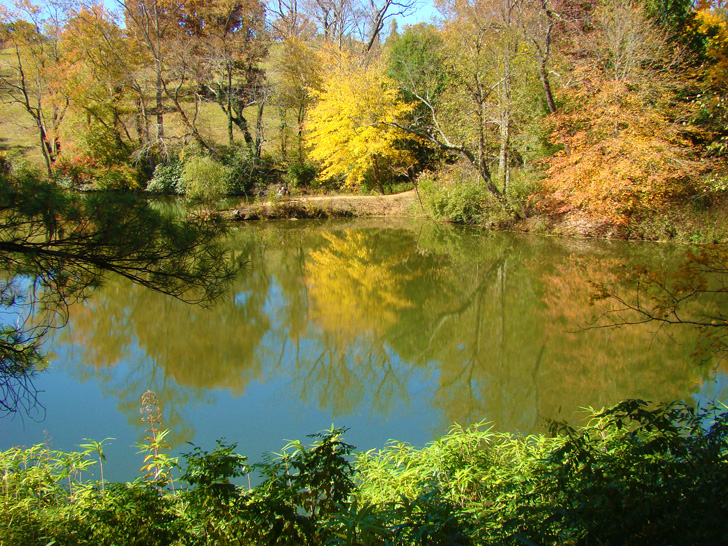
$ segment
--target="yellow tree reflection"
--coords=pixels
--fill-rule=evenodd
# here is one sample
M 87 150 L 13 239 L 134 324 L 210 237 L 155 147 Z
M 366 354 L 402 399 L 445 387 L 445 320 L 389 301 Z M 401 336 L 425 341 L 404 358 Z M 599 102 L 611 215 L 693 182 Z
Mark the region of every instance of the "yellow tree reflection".
M 329 243 L 329 247 L 312 252 L 306 266 L 306 285 L 312 304 L 309 318 L 324 331 L 333 332 L 345 343 L 357 339 L 365 333 L 379 338 L 398 320 L 403 310 L 413 305 L 404 295 L 403 284 L 414 275 L 396 267 L 407 257 L 400 253 L 391 253 L 379 251 L 375 235 L 374 240 L 361 231 L 348 231 L 342 236 L 325 232 L 323 236 Z
M 415 274 L 405 266 L 414 252 L 411 242 L 413 233 L 403 230 L 351 229 L 340 233 L 322 232 L 321 236 L 327 244 L 309 254 L 304 267 L 305 284 L 308 301 L 309 335 L 317 339 L 316 349 L 305 359 L 297 358 L 296 379 L 301 386 L 301 400 L 317 399 L 319 405 L 332 406 L 336 413 L 351 413 L 361 406 L 364 399 L 370 399 L 374 411 L 387 413 L 393 400 L 407 401 L 406 380 L 409 370 L 398 364 L 386 344 L 391 332 L 402 319 L 403 311 L 414 306 L 406 294 L 406 286 Z

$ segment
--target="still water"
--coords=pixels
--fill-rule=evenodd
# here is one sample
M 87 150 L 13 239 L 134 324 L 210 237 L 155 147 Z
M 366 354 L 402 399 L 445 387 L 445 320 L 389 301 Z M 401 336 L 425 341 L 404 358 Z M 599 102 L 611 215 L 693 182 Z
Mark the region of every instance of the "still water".
M 501 430 L 523 433 L 544 433 L 548 419 L 577 421 L 583 406 L 603 407 L 631 397 L 657 401 L 725 399 L 728 389 L 725 372 L 718 361 L 693 361 L 694 333 L 683 329 L 658 332 L 652 324 L 618 329 L 586 329 L 600 308 L 590 305 L 590 282 L 610 282 L 618 270 L 640 264 L 667 272 L 685 255 L 684 247 L 521 236 L 422 223 L 360 220 L 347 222 L 288 221 L 241 226 L 232 233 L 230 245 L 233 253 L 246 262 L 246 269 L 234 283 L 228 297 L 209 308 L 188 305 L 113 277 L 88 300 L 71 308 L 68 326 L 56 333 L 45 349 L 51 353 L 49 369 L 36 379 L 44 411 L 0 420 L 0 449 L 48 441 L 54 449 L 72 450 L 86 438 L 100 440 L 112 436 L 104 475 L 115 482 L 136 478 L 142 457 L 134 446 L 145 435 L 139 409 L 141 394 L 152 389 L 161 402 L 162 419 L 176 454 L 191 450 L 188 441 L 209 450 L 223 436 L 253 463 L 291 440 L 335 426 L 350 427 L 344 438 L 362 450 L 383 447 L 389 438 L 421 446 L 447 431 L 449 424 L 491 421 Z

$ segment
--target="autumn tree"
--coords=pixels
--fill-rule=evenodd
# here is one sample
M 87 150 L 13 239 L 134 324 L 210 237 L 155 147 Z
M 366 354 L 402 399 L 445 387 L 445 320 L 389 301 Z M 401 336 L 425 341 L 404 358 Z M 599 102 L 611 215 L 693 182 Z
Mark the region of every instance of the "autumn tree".
M 264 137 L 262 123 L 264 109 L 271 94 L 260 63 L 267 53 L 267 35 L 265 30 L 264 5 L 258 0 L 217 0 L 213 2 L 187 2 L 183 14 L 182 25 L 185 32 L 181 34 L 179 49 L 188 48 L 188 55 L 179 55 L 174 66 L 178 68 L 177 82 L 185 76 L 199 89 L 203 90 L 201 98 L 213 102 L 219 106 L 226 118 L 228 143 L 233 146 L 235 139 L 235 127 L 241 132 L 246 144 L 254 156 L 259 157 Z M 246 110 L 255 106 L 257 123 L 254 132 L 249 125 Z M 183 105 L 171 95 L 181 111 Z M 176 88 L 183 89 L 178 83 Z
M 384 75 L 382 67 L 375 63 L 363 64 L 358 59 L 342 55 L 335 57 L 324 77 L 321 91 L 316 93 L 317 103 L 312 109 L 307 124 L 307 140 L 311 148 L 310 157 L 323 165 L 322 175 L 326 177 L 343 177 L 346 185 L 352 187 L 360 186 L 367 178 L 373 181 L 380 192 L 384 194 L 385 173 L 403 172 L 414 163 L 411 154 L 398 146 L 398 142 L 406 137 L 406 133 L 393 126 L 411 112 L 411 106 L 399 100 L 397 89 L 392 81 Z
M 42 6 L 18 0 L 10 10 L 0 5 L 0 21 L 2 25 L 0 39 L 8 50 L 1 60 L 0 83 L 5 91 L 3 102 L 20 105 L 36 129 L 40 149 L 49 174 L 60 152 L 61 142 L 59 131 L 68 108 L 69 101 L 57 84 L 62 60 L 60 40 L 67 13 L 63 5 L 51 0 Z
M 315 28 L 310 18 L 305 12 L 304 2 L 297 0 L 268 0 L 266 6 L 266 10 L 270 16 L 270 23 L 272 34 L 275 38 L 284 40 L 293 39 L 307 39 L 312 37 L 315 33 Z
M 165 110 L 164 98 L 168 66 L 170 59 L 173 55 L 169 47 L 169 42 L 180 30 L 180 16 L 187 0 L 117 0 L 124 12 L 125 26 L 130 36 L 145 48 L 151 60 L 151 66 L 154 95 L 154 105 L 153 114 L 156 120 L 156 131 L 154 139 L 156 144 L 164 144 L 165 132 L 164 118 Z
M 132 74 L 140 68 L 145 54 L 137 45 L 126 38 L 111 13 L 99 5 L 87 7 L 83 7 L 69 19 L 62 36 L 62 44 L 65 60 L 61 83 L 65 95 L 69 97 L 72 116 L 70 122 L 75 139 L 81 143 L 82 151 L 92 158 L 106 165 L 126 162 L 143 136 L 140 118 L 135 114 L 138 94 Z M 137 132 L 136 139 L 133 135 L 135 128 Z
M 318 62 L 316 52 L 311 43 L 297 38 L 288 38 L 281 44 L 272 71 L 277 84 L 274 89 L 275 95 L 274 99 L 278 109 L 279 119 L 279 136 L 281 156 L 284 160 L 288 158 L 290 141 L 294 140 L 295 154 L 295 160 L 302 162 L 305 157 L 303 133 L 306 116 L 308 111 L 315 102 L 314 90 L 321 88 L 321 68 Z
M 348 43 L 350 37 L 362 20 L 362 13 L 361 6 L 354 0 L 305 0 L 304 7 L 305 12 L 314 23 L 319 33 L 326 42 L 335 44 L 340 50 Z
M 574 61 L 572 83 L 563 94 L 569 105 L 554 119 L 561 129 L 554 132 L 554 142 L 564 142 L 565 149 L 551 158 L 544 186 L 549 195 L 567 207 L 618 224 L 627 224 L 631 218 L 657 210 L 669 200 L 688 193 L 698 171 L 696 156 L 686 133 L 689 112 L 677 98 L 680 87 L 677 59 L 668 46 L 667 35 L 651 21 L 640 3 L 606 0 L 600 4 L 593 17 L 594 28 L 583 40 Z
M 412 105 L 412 110 L 406 121 L 405 127 L 412 132 L 427 135 L 431 134 L 431 124 L 434 118 L 431 106 L 442 100 L 442 95 L 445 91 L 449 73 L 446 67 L 446 57 L 444 52 L 442 35 L 435 26 L 423 23 L 407 27 L 402 34 L 396 33 L 390 34 L 385 47 L 385 55 L 387 66 L 387 73 L 397 84 L 404 100 Z M 426 138 L 408 141 L 414 145 L 418 170 L 435 169 L 446 154 Z

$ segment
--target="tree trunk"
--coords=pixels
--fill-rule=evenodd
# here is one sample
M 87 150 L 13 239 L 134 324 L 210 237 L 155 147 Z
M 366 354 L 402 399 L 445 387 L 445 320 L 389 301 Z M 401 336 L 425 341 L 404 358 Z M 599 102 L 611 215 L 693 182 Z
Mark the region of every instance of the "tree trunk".
M 256 124 L 255 145 L 255 157 L 260 159 L 262 152 L 262 146 L 265 139 L 265 129 L 263 121 L 263 117 L 266 101 L 266 97 L 261 97 L 260 101 L 258 105 Z
M 373 168 L 374 179 L 379 191 L 381 195 L 385 194 L 381 181 L 380 171 L 377 157 L 375 155 L 374 159 Z
M 556 112 L 556 107 L 546 69 L 546 59 L 542 58 L 539 64 L 539 75 L 542 85 L 549 110 L 552 115 Z
M 229 144 L 232 148 L 234 144 L 233 122 L 232 97 L 232 70 L 228 70 L 228 77 L 226 98 L 227 98 L 226 110 L 227 116 L 228 134 Z
M 40 145 L 42 152 L 43 157 L 45 162 L 48 174 L 51 175 L 52 173 L 52 167 L 53 159 L 50 154 L 48 148 L 47 135 L 41 119 L 36 117 L 36 122 L 39 132 L 40 141 Z
M 164 140 L 164 121 L 163 102 L 164 88 L 161 70 L 161 61 L 157 60 L 156 63 L 156 101 L 156 137 L 158 141 Z

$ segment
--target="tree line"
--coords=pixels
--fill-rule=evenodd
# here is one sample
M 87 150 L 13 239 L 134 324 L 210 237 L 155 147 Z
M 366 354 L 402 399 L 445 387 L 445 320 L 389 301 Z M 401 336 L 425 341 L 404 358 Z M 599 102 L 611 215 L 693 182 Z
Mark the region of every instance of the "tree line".
M 521 216 L 534 209 L 577 212 L 621 226 L 648 216 L 670 204 L 709 200 L 725 188 L 727 15 L 722 0 L 437 0 L 437 22 L 397 28 L 396 17 L 414 12 L 415 1 L 360 0 L 119 0 L 112 10 L 99 3 L 79 6 L 46 0 L 40 5 L 23 1 L 2 12 L 2 67 L 0 81 L 4 102 L 15 104 L 37 131 L 37 146 L 50 176 L 68 186 L 91 182 L 102 188 L 146 189 L 194 193 L 196 181 L 207 178 L 206 187 L 213 194 L 250 194 L 257 185 L 282 182 L 296 186 L 365 187 L 382 191 L 405 183 L 420 182 L 433 211 L 449 218 L 473 220 L 462 208 L 473 203 Z

